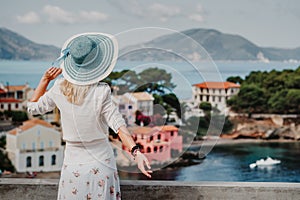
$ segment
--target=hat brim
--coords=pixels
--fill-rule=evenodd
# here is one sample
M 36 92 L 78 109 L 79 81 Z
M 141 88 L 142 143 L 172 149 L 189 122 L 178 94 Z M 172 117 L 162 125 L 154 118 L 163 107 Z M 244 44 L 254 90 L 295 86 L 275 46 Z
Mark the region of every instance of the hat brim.
M 72 62 L 71 56 L 67 56 L 64 60 L 60 65 L 62 69 L 62 73 L 65 79 L 74 84 L 81 85 L 90 85 L 98 82 L 104 79 L 111 73 L 115 66 L 118 56 L 118 44 L 116 38 L 112 35 L 104 33 L 94 32 L 89 32 L 87 33 L 83 33 L 75 35 L 69 38 L 64 44 L 62 48 L 62 51 L 67 48 L 74 39 L 80 36 L 94 37 L 94 39 L 98 39 L 101 44 L 105 50 L 105 51 L 100 55 L 104 57 L 99 61 L 99 59 L 94 62 L 93 65 L 97 65 L 91 70 L 82 70 Z

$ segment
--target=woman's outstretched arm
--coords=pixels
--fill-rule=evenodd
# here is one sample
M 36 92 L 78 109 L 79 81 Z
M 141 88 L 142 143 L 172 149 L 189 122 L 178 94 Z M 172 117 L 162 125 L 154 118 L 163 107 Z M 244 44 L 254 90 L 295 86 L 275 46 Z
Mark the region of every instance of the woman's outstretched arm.
M 138 165 L 138 167 L 141 171 L 144 174 L 148 177 L 151 178 L 151 175 L 152 171 L 150 171 L 151 167 L 149 162 L 147 158 L 138 150 L 136 152 L 135 159 Z M 122 142 L 127 148 L 131 150 L 136 145 L 130 134 L 128 130 L 125 126 L 121 126 L 119 129 L 119 133 L 118 134 Z M 147 166 L 148 170 L 145 169 L 145 165 Z
M 29 100 L 32 102 L 37 102 L 42 95 L 46 92 L 47 87 L 51 80 L 55 79 L 57 76 L 61 74 L 62 70 L 61 68 L 51 67 L 44 73 L 44 74 L 41 79 L 39 83 L 39 84 L 35 90 L 33 95 L 31 99 Z

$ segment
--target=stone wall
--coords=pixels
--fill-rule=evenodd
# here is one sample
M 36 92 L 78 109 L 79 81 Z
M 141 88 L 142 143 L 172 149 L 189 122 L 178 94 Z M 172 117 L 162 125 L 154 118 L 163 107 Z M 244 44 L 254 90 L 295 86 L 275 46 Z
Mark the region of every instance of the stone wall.
M 166 200 L 170 199 L 175 200 L 181 200 L 185 199 L 189 200 L 216 199 L 240 200 L 255 199 L 281 200 L 282 199 L 300 199 L 300 183 L 280 183 L 260 182 L 256 183 L 250 182 L 191 182 L 169 181 L 127 181 L 121 181 L 122 200 L 128 200 L 153 200 L 162 199 Z M 19 200 L 55 200 L 56 198 L 58 180 L 54 179 L 28 179 L 0 178 L 0 200 Z

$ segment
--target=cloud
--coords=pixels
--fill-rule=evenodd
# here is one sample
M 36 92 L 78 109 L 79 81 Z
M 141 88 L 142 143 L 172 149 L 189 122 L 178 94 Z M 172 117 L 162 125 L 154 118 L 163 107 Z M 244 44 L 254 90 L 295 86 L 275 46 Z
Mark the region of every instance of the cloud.
M 95 22 L 104 21 L 108 19 L 108 15 L 106 15 L 106 14 L 94 11 L 81 11 L 80 14 L 80 18 L 83 22 L 88 21 L 93 21 Z
M 126 14 L 126 15 L 130 15 L 136 18 L 141 19 L 148 19 L 153 20 L 157 19 L 162 22 L 165 22 L 169 20 L 173 17 L 181 15 L 181 11 L 180 7 L 172 5 L 166 4 L 156 3 L 150 4 L 149 1 L 131 0 L 124 1 L 114 0 L 110 0 L 109 3 L 120 11 Z
M 73 12 L 65 10 L 57 6 L 47 5 L 43 8 L 43 12 L 46 16 L 48 22 L 53 23 L 71 24 L 80 23 L 86 23 L 99 22 L 104 21 L 108 19 L 108 15 L 105 14 L 100 12 L 94 11 L 85 11 Z
M 70 12 L 66 11 L 58 6 L 46 5 L 43 9 L 43 13 L 47 15 L 49 23 L 58 23 L 71 24 L 75 23 L 75 20 L 73 14 Z
M 204 21 L 204 17 L 203 19 L 202 15 L 198 14 L 192 14 L 188 16 L 189 19 L 195 21 L 199 22 L 203 22 Z
M 26 24 L 36 24 L 41 22 L 41 20 L 38 14 L 32 11 L 30 12 L 29 12 L 23 15 L 24 16 L 18 15 L 17 18 L 18 22 Z
M 149 8 L 149 10 L 152 16 L 159 16 L 159 19 L 162 21 L 167 21 L 168 19 L 169 18 L 180 14 L 181 12 L 180 8 L 176 6 L 164 5 L 165 4 L 154 3 L 156 4 L 152 4 Z
M 204 21 L 204 17 L 203 16 L 204 10 L 201 4 L 197 4 L 196 8 L 195 6 L 195 11 L 197 12 L 190 14 L 187 15 L 188 19 L 198 22 L 202 22 Z

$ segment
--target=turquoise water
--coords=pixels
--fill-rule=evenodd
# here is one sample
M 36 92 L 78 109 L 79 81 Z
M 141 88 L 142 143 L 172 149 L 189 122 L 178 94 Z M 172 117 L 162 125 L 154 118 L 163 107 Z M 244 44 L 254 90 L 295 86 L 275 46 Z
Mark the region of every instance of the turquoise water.
M 231 76 L 240 76 L 243 78 L 248 75 L 252 71 L 269 71 L 273 69 L 279 70 L 288 69 L 296 69 L 300 64 L 300 63 L 276 62 L 264 63 L 260 62 L 234 61 L 218 61 L 214 63 L 208 62 L 198 62 L 193 65 L 189 63 L 177 62 L 164 62 L 156 63 L 136 62 L 118 61 L 116 66 L 115 71 L 126 69 L 136 70 L 138 72 L 150 67 L 157 67 L 165 69 L 168 72 L 172 74 L 172 80 L 176 87 L 173 92 L 181 99 L 191 99 L 192 91 L 191 85 L 205 80 L 210 81 L 222 81 Z M 3 84 L 18 85 L 27 83 L 34 88 L 36 87 L 44 71 L 50 66 L 51 62 L 23 61 L 0 61 L 0 80 Z
M 299 160 L 300 154 L 300 142 L 296 143 L 275 143 L 255 143 L 235 144 L 215 146 L 211 152 L 207 156 L 200 164 L 174 169 L 164 169 L 153 173 L 153 180 L 168 180 L 191 181 L 230 181 L 253 182 L 300 182 L 300 164 Z M 264 167 L 258 167 L 251 169 L 248 165 L 263 157 L 265 159 L 268 155 L 272 158 L 281 160 L 280 164 Z M 121 179 L 145 179 L 142 175 L 138 174 L 122 175 Z M 192 149 L 197 151 L 197 148 Z

